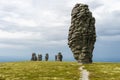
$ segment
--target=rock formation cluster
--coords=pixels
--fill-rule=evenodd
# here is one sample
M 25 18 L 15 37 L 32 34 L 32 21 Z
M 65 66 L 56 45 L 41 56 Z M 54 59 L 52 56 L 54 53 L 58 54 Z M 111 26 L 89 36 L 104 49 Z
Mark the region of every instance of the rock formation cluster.
M 43 60 L 42 56 L 43 58 L 42 54 L 38 54 L 38 55 L 37 57 L 36 53 L 32 53 L 31 61 L 42 61 Z M 63 57 L 62 53 L 60 52 L 56 55 L 55 56 L 55 61 L 62 61 Z M 49 59 L 49 54 L 47 52 L 45 55 L 45 61 L 48 61 Z
M 94 55 L 92 55 L 94 47 L 94 45 L 96 41 L 96 36 L 95 23 L 95 19 L 92 15 L 92 14 L 89 10 L 88 5 L 84 4 L 79 3 L 81 4 L 76 4 L 74 8 L 72 10 L 71 17 L 72 15 L 71 21 L 71 25 L 69 29 L 68 42 L 69 47 L 70 47 L 72 52 L 73 52 L 74 57 L 78 62 L 83 63 L 92 63 L 92 56 Z

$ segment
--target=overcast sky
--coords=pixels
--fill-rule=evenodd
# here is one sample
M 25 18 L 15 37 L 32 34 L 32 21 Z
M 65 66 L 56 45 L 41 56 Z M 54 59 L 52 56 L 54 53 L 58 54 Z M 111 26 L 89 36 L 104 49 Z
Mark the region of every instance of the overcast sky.
M 67 44 L 68 30 L 70 26 L 71 15 L 71 11 L 75 4 L 78 3 L 84 3 L 89 5 L 90 11 L 92 11 L 93 15 L 96 19 L 96 23 L 97 41 L 95 45 L 94 54 L 94 60 L 97 61 L 103 60 L 106 61 L 115 60 L 119 60 L 120 62 L 119 56 L 120 58 L 120 0 L 70 0 L 0 0 L 0 57 L 5 57 L 10 58 L 11 56 L 23 59 L 28 59 L 31 57 L 31 53 L 34 52 L 43 54 L 48 53 L 52 56 L 51 59 L 54 59 L 53 56 L 59 52 L 62 52 L 64 56 L 64 59 L 69 60 L 73 60 L 73 57 L 71 52 Z

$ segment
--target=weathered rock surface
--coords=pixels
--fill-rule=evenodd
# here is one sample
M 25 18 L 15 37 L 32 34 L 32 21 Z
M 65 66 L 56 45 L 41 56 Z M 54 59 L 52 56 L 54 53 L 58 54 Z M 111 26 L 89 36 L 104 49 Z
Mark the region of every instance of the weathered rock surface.
M 78 62 L 83 63 L 92 63 L 92 54 L 94 47 L 94 46 L 96 39 L 95 21 L 95 19 L 92 15 L 92 14 L 89 10 L 88 5 L 84 4 L 79 3 L 81 4 L 76 4 L 72 11 L 71 16 L 72 16 L 71 21 L 71 25 L 69 29 L 68 42 L 69 47 L 70 47 L 72 52 L 73 52 L 74 57 Z

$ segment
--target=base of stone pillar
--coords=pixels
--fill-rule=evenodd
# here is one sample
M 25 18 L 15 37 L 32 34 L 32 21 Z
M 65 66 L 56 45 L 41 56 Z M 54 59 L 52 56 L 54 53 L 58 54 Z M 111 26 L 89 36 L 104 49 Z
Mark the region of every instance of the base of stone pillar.
M 80 63 L 84 64 L 88 64 L 92 63 L 92 61 L 88 59 L 89 60 L 86 59 L 84 60 L 77 60 L 79 64 Z

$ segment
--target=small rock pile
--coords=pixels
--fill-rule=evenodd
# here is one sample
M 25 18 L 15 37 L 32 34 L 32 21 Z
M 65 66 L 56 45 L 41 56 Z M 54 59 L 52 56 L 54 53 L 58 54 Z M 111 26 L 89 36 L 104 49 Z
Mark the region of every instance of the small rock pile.
M 95 23 L 95 19 L 92 15 L 92 14 L 89 10 L 88 5 L 84 4 L 76 4 L 72 11 L 71 16 L 72 16 L 71 21 L 71 25 L 69 29 L 68 42 L 69 47 L 70 47 L 72 52 L 73 52 L 74 57 L 78 62 L 83 63 L 92 63 L 92 54 L 94 47 L 94 45 L 96 41 L 96 36 Z

